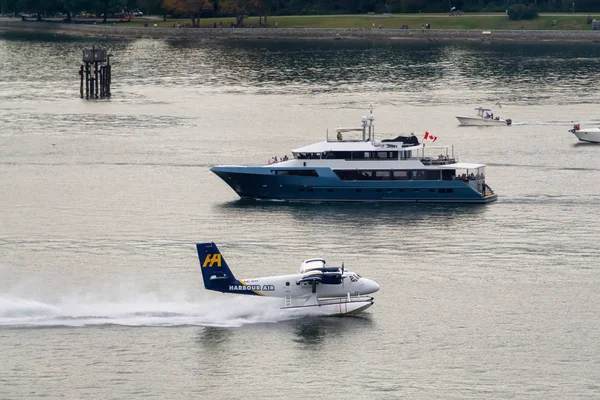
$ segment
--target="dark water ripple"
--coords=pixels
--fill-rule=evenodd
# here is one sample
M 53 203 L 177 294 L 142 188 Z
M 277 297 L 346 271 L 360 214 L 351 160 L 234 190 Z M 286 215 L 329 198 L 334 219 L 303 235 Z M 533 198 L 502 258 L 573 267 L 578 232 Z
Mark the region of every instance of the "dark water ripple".
M 4 56 L 0 63 L 0 96 L 8 100 L 19 98 L 57 98 L 78 88 L 77 68 L 83 47 L 93 44 L 106 46 L 119 57 L 113 57 L 115 89 L 125 90 L 129 85 L 170 88 L 197 87 L 206 93 L 303 94 L 351 93 L 356 91 L 376 93 L 387 92 L 408 94 L 406 101 L 423 103 L 423 97 L 411 99 L 411 93 L 460 87 L 469 91 L 469 96 L 459 100 L 488 103 L 490 92 L 498 93 L 504 101 L 517 104 L 543 104 L 596 103 L 600 100 L 598 79 L 594 76 L 600 65 L 600 50 L 595 46 L 564 44 L 525 44 L 518 46 L 494 43 L 439 44 L 356 42 L 253 41 L 214 43 L 140 40 L 92 42 L 88 40 L 58 42 L 52 37 L 44 40 L 17 40 L 3 41 L 0 48 Z M 31 52 L 44 61 L 52 68 L 33 68 L 29 63 Z M 455 95 L 442 93 L 434 99 L 436 104 L 447 104 L 458 100 Z M 21 51 L 25 45 L 29 52 Z

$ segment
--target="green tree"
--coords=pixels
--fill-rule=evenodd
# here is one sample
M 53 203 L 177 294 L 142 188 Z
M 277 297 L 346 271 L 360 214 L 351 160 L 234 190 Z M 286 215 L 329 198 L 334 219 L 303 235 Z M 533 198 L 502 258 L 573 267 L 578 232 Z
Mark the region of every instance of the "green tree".
M 510 20 L 532 20 L 538 17 L 538 9 L 534 6 L 526 6 L 522 4 L 515 4 L 508 7 L 508 16 Z
M 200 16 L 205 12 L 213 10 L 213 3 L 209 0 L 164 0 L 163 7 L 167 10 L 180 15 L 186 15 L 192 19 L 192 27 L 200 27 Z

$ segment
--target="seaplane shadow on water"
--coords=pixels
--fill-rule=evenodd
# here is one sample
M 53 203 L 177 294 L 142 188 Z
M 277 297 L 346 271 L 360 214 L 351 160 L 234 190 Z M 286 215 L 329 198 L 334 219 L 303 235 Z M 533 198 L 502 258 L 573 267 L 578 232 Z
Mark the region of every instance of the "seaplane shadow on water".
M 301 319 L 286 322 L 293 325 L 295 335 L 294 342 L 308 346 L 308 347 L 317 346 L 325 342 L 329 336 L 338 340 L 340 336 L 347 334 L 353 334 L 360 332 L 364 329 L 373 327 L 373 322 L 367 314 L 352 315 L 352 318 L 335 319 L 327 318 L 313 318 L 309 320 Z
M 196 246 L 205 289 L 226 293 L 280 298 L 283 317 L 287 319 L 300 318 L 307 316 L 335 316 L 352 315 L 364 311 L 374 303 L 374 298 L 369 295 L 378 291 L 380 286 L 375 282 L 347 269 L 343 266 L 326 266 L 325 260 L 321 258 L 315 258 L 306 260 L 302 263 L 298 272 L 294 274 L 245 279 L 237 279 L 230 269 L 215 243 L 198 243 Z
M 308 348 L 319 347 L 329 339 L 337 341 L 342 336 L 362 335 L 364 331 L 372 328 L 374 323 L 368 314 L 361 313 L 344 318 L 315 317 L 308 319 L 305 318 L 281 321 L 279 324 L 267 323 L 254 324 L 252 329 L 284 330 L 293 332 L 292 341 Z M 229 345 L 233 334 L 233 328 L 229 327 L 214 327 L 211 326 L 202 328 L 197 337 L 197 343 L 209 351 L 217 353 Z

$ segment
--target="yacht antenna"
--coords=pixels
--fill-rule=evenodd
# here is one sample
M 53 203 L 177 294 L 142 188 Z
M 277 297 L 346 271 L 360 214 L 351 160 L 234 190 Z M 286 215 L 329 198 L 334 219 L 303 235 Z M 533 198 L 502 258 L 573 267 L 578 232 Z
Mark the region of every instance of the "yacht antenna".
M 362 116 L 361 118 L 362 128 L 363 137 L 362 138 L 363 141 L 366 141 L 366 132 L 367 122 L 367 118 L 366 116 Z

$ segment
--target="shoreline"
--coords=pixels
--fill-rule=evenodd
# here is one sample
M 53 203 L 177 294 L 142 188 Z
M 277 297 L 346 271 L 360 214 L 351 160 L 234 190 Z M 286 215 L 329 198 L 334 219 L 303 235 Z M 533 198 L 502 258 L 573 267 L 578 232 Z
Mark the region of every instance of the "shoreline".
M 583 42 L 600 43 L 600 31 L 495 30 L 462 30 L 424 29 L 389 29 L 299 28 L 175 28 L 145 27 L 123 27 L 118 25 L 71 24 L 43 22 L 0 21 L 0 32 L 36 32 L 81 37 L 91 37 L 135 39 L 204 40 L 361 40 L 386 41 L 411 40 L 430 41 L 496 41 L 513 42 L 517 41 L 530 42 Z

